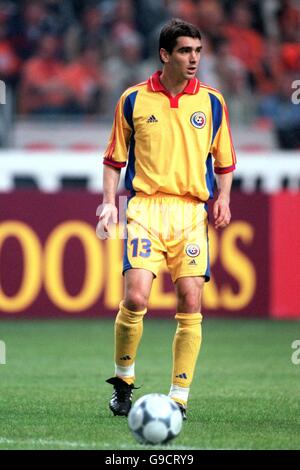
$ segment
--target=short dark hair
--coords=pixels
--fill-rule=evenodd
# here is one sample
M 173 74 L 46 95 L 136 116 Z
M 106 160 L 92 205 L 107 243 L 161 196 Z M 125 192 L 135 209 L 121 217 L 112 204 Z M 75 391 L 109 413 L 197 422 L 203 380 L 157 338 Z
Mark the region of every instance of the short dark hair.
M 177 18 L 173 18 L 165 24 L 161 31 L 159 39 L 159 52 L 161 47 L 171 54 L 176 44 L 178 37 L 183 36 L 188 37 L 197 38 L 201 40 L 201 35 L 200 30 L 196 26 L 181 19 Z M 162 61 L 160 56 L 160 60 Z

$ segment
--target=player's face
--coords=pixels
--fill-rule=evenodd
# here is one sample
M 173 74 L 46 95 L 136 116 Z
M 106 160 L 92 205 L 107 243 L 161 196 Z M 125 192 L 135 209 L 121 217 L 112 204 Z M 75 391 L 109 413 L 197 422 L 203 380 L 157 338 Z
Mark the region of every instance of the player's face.
M 189 80 L 195 77 L 198 69 L 200 58 L 200 54 L 202 47 L 200 39 L 182 36 L 177 38 L 177 42 L 171 54 L 166 54 L 167 61 L 165 63 L 173 77 L 179 80 Z

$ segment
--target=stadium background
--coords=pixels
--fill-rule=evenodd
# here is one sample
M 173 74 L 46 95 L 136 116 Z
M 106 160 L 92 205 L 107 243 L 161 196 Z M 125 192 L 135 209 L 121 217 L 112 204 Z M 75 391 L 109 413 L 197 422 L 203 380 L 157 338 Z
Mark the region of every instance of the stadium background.
M 102 177 L 102 154 L 109 133 L 116 100 L 124 88 L 145 79 L 159 67 L 156 43 L 161 25 L 170 17 L 180 17 L 197 24 L 202 29 L 204 46 L 199 75 L 200 80 L 222 91 L 228 104 L 238 161 L 232 196 L 232 224 L 218 234 L 210 226 L 212 281 L 206 287 L 203 310 L 206 319 L 211 318 L 213 348 L 224 341 L 228 356 L 221 349 L 216 353 L 226 358 L 245 385 L 244 366 L 258 370 L 257 385 L 262 375 L 281 372 L 286 383 L 266 383 L 266 399 L 275 402 L 280 393 L 272 397 L 270 390 L 280 390 L 290 398 L 289 414 L 283 403 L 282 412 L 292 429 L 299 408 L 291 404 L 299 391 L 296 367 L 290 364 L 291 342 L 300 338 L 299 262 L 300 258 L 300 41 L 300 3 L 292 0 L 173 0 L 70 0 L 12 1 L 0 0 L 0 297 L 0 338 L 7 346 L 7 365 L 0 368 L 2 386 L 8 395 L 18 397 L 25 408 L 29 391 L 34 386 L 37 402 L 29 406 L 33 411 L 42 398 L 42 389 L 35 388 L 36 373 L 44 381 L 45 364 L 56 386 L 68 370 L 76 370 L 84 355 L 91 361 L 84 376 L 94 394 L 98 393 L 99 383 L 94 376 L 93 367 L 111 373 L 111 359 L 112 321 L 122 294 L 121 264 L 123 240 L 101 241 L 95 237 L 96 207 L 101 201 Z M 159 320 L 165 325 L 175 312 L 175 298 L 168 274 L 164 270 L 153 285 L 148 316 L 150 337 L 145 339 L 145 352 L 156 340 L 162 345 L 165 337 L 156 335 Z M 49 422 L 36 434 L 45 440 L 31 442 L 16 401 L 6 402 L 17 412 L 14 418 L 22 431 L 14 436 L 10 431 L 0 437 L 0 447 L 66 448 L 72 436 L 49 431 Z M 299 439 L 294 441 L 287 432 L 279 445 L 273 435 L 267 442 L 251 440 L 238 431 L 232 447 L 299 447 Z M 207 440 L 200 432 L 203 446 L 230 446 L 228 442 Z M 44 353 L 54 360 L 51 365 L 40 357 L 42 340 L 48 334 Z M 258 354 L 246 348 L 239 360 L 236 354 L 248 339 Z M 57 366 L 56 349 L 65 359 L 65 370 Z M 211 366 L 220 371 L 208 358 L 203 364 L 204 376 Z M 92 449 L 95 436 L 82 432 Z M 85 340 L 95 345 L 92 353 L 83 346 Z M 77 383 L 77 393 L 87 398 L 87 392 Z M 25 387 L 24 396 L 16 392 L 22 383 Z M 207 402 L 208 409 L 216 410 L 216 403 Z M 226 435 L 228 431 L 218 423 L 220 432 Z M 65 428 L 75 426 L 70 418 Z M 77 337 L 76 354 L 71 351 Z M 99 405 L 89 397 L 91 407 Z M 17 369 L 16 383 L 12 378 Z

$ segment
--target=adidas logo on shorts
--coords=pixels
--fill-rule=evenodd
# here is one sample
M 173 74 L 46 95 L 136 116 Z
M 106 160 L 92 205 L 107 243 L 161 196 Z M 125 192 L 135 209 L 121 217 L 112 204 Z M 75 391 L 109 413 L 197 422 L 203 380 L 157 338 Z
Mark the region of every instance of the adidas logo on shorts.
M 189 265 L 197 265 L 197 263 L 195 259 L 191 260 L 188 264 Z

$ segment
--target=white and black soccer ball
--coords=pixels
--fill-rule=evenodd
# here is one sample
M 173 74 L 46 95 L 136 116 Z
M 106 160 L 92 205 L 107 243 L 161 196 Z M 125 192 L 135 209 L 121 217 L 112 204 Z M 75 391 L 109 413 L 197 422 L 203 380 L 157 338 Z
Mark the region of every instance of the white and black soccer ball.
M 142 397 L 137 400 L 131 409 L 128 416 L 128 425 L 133 435 L 139 443 L 156 445 L 154 444 L 163 444 L 168 442 L 180 433 L 182 426 L 182 415 L 180 410 L 176 403 L 169 397 L 165 395 L 157 393 L 152 393 Z

